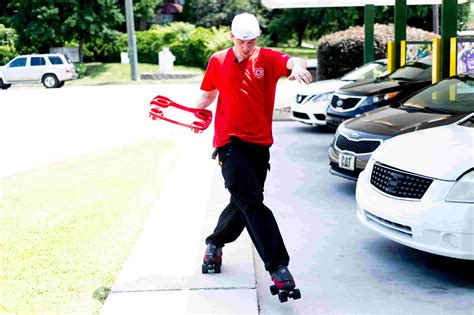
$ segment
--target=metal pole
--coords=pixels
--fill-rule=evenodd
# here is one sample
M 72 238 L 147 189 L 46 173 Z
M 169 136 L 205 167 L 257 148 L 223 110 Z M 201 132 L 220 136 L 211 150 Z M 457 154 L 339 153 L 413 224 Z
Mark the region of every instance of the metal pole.
M 450 50 L 451 38 L 457 36 L 457 0 L 443 0 L 441 10 L 441 79 L 449 77 L 450 71 Z
M 374 18 L 375 12 L 374 5 L 370 4 L 366 4 L 364 12 L 364 31 L 365 35 L 364 52 L 364 64 L 369 62 L 374 61 Z
M 437 34 L 439 34 L 439 5 L 436 4 L 432 6 L 433 16 L 432 23 L 433 21 L 433 32 Z
M 406 39 L 406 32 L 407 10 L 407 0 L 395 0 L 395 15 L 394 36 L 395 48 L 394 55 L 395 69 L 400 68 L 401 45 L 401 41 Z
M 125 0 L 126 17 L 126 21 L 128 37 L 128 53 L 130 61 L 131 69 L 131 80 L 135 81 L 139 80 L 138 73 L 138 67 L 137 54 L 136 41 L 134 25 L 133 6 L 133 0 Z

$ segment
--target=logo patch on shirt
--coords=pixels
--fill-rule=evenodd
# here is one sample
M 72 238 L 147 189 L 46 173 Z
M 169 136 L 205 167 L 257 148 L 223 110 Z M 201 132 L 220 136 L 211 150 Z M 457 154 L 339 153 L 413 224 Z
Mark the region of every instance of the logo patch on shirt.
M 254 76 L 259 79 L 263 77 L 264 75 L 264 69 L 262 68 L 255 68 L 254 71 Z

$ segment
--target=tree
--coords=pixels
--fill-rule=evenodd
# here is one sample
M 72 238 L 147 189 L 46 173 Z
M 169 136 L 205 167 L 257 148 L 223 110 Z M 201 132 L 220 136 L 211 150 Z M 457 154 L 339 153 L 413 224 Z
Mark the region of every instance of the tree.
M 215 0 L 211 1 L 207 0 L 193 0 L 191 1 L 186 1 L 184 13 L 185 20 L 198 26 L 209 28 L 213 26 L 230 25 L 234 16 L 240 13 L 247 12 L 255 14 L 259 20 L 261 26 L 265 25 L 266 21 L 264 14 L 264 11 L 268 11 L 261 5 L 260 0 L 230 0 L 226 1 L 220 0 Z
M 101 38 L 109 36 L 114 32 L 114 27 L 124 22 L 124 17 L 118 8 L 116 0 L 68 0 L 64 1 L 56 0 L 42 1 L 40 2 L 32 0 L 12 0 L 10 6 L 15 14 L 10 19 L 12 27 L 16 29 L 18 34 L 17 50 L 22 53 L 41 52 L 46 52 L 51 47 L 62 45 L 66 42 L 77 42 L 79 45 L 81 60 L 84 42 L 91 41 L 97 38 Z
M 85 42 L 90 42 L 97 38 L 101 39 L 105 37 L 112 37 L 115 32 L 114 27 L 124 22 L 124 16 L 119 9 L 116 0 L 107 0 L 71 1 L 72 4 L 68 15 L 65 19 L 61 29 L 63 35 L 65 40 L 73 41 L 78 41 L 81 63 L 83 59 L 83 47 Z

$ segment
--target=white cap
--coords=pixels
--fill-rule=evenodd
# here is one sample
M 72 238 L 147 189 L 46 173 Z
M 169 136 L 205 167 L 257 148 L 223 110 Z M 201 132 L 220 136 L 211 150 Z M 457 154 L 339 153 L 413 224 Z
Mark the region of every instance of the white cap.
M 253 14 L 244 13 L 235 16 L 232 22 L 231 29 L 232 35 L 238 39 L 245 40 L 251 40 L 259 36 L 261 32 L 260 29 L 259 24 L 256 18 Z

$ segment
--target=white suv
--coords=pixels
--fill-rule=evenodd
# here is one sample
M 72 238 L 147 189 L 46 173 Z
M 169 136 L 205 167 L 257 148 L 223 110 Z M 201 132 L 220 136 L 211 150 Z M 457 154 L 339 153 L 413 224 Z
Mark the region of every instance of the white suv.
M 67 80 L 77 79 L 78 76 L 74 65 L 70 59 L 61 54 L 33 54 L 31 55 L 25 55 L 16 57 L 4 66 L 0 66 L 0 89 L 8 89 L 12 84 L 23 83 L 42 82 L 46 88 L 61 88 Z

